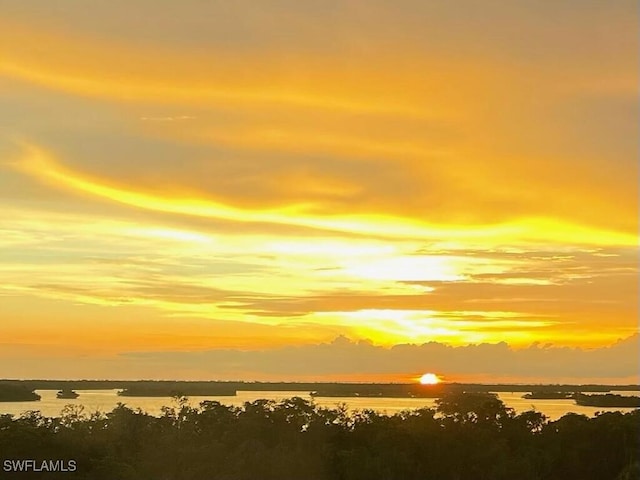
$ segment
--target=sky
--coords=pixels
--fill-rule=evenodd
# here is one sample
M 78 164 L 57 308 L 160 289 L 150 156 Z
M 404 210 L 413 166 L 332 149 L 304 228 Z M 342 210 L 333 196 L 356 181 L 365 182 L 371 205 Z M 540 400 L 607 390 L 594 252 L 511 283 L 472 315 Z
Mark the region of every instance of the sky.
M 0 378 L 50 378 L 413 381 L 423 372 L 435 372 L 447 381 L 640 383 L 638 320 L 639 77 L 638 6 L 630 0 L 503 1 L 379 0 L 238 1 L 76 0 L 0 0 Z

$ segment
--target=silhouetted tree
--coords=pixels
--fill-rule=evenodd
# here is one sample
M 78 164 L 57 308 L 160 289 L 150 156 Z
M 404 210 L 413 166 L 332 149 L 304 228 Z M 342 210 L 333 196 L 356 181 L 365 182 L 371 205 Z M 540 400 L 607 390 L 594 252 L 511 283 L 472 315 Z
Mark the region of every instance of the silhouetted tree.
M 345 407 L 323 408 L 299 397 L 281 401 L 257 400 L 236 408 L 208 400 L 193 408 L 185 398 L 178 397 L 156 417 L 120 404 L 107 414 L 87 413 L 76 407 L 66 407 L 59 418 L 48 418 L 32 411 L 19 416 L 0 415 L 0 451 L 4 458 L 75 459 L 78 463 L 78 472 L 46 475 L 46 478 L 106 480 L 202 480 L 242 480 L 246 479 L 281 480 L 305 479 L 318 480 L 402 479 L 473 480 L 628 480 L 638 478 L 640 467 L 640 411 L 603 413 L 591 418 L 573 413 L 551 422 L 538 412 L 528 411 L 517 415 L 494 396 L 475 393 L 459 393 L 440 398 L 435 409 L 426 408 L 385 415 L 372 410 L 348 411 Z M 19 479 L 42 478 L 42 474 L 21 474 Z

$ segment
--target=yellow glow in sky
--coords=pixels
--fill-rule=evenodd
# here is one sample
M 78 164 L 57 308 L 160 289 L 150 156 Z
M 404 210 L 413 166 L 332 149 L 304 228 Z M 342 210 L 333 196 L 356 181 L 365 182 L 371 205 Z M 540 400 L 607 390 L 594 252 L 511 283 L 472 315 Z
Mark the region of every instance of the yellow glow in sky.
M 524 219 L 517 223 L 466 228 L 461 226 L 443 227 L 432 226 L 412 219 L 392 218 L 377 214 L 323 217 L 309 215 L 305 204 L 294 204 L 268 210 L 249 210 L 203 199 L 167 198 L 123 189 L 96 182 L 63 168 L 41 149 L 29 145 L 28 155 L 18 167 L 54 184 L 136 207 L 164 212 L 245 222 L 262 222 L 306 227 L 366 235 L 417 238 L 479 239 L 490 238 L 537 240 L 563 240 L 595 245 L 612 244 L 629 246 L 637 243 L 636 235 L 596 230 L 547 219 Z
M 0 328 L 0 364 L 13 365 L 2 376 L 55 376 L 55 367 L 80 376 L 112 377 L 127 369 L 133 376 L 162 377 L 162 371 L 187 378 L 303 378 L 298 366 L 308 364 L 310 378 L 408 378 L 429 367 L 423 383 L 434 383 L 440 378 L 480 378 L 555 375 L 551 365 L 567 365 L 563 380 L 587 365 L 583 378 L 634 379 L 639 372 L 623 359 L 637 357 L 638 211 L 637 119 L 638 49 L 634 13 L 623 3 L 541 5 L 538 12 L 517 1 L 478 6 L 476 2 L 297 2 L 286 14 L 267 2 L 253 5 L 249 15 L 240 3 L 183 2 L 178 10 L 167 2 L 152 5 L 153 21 L 138 23 L 149 11 L 146 1 L 97 3 L 91 16 L 62 2 L 45 16 L 36 0 L 9 0 L 0 11 Z M 77 355 L 86 357 L 85 369 L 78 368 Z

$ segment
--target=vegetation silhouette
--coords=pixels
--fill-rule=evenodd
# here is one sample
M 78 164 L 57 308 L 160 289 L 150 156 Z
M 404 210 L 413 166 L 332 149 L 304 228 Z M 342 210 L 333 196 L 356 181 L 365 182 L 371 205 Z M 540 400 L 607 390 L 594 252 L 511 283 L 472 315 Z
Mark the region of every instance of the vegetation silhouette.
M 574 397 L 578 405 L 588 406 L 605 407 L 640 407 L 640 397 L 636 396 L 624 396 L 616 394 L 594 395 L 586 395 L 578 392 Z
M 4 382 L 0 381 L 0 402 L 32 401 L 39 401 L 42 397 L 35 393 L 31 387 L 18 383 Z
M 364 480 L 377 479 L 500 480 L 504 479 L 535 480 L 622 480 L 638 478 L 640 447 L 640 411 L 602 413 L 590 418 L 582 415 L 568 414 L 556 421 L 549 421 L 542 413 L 531 411 L 517 414 L 494 395 L 478 392 L 466 393 L 452 392 L 437 400 L 436 407 L 405 411 L 390 416 L 371 410 L 349 412 L 344 404 L 334 408 L 319 407 L 310 401 L 296 397 L 280 401 L 258 400 L 236 407 L 209 400 L 192 407 L 185 397 L 178 397 L 156 417 L 120 404 L 109 413 L 87 413 L 78 405 L 68 405 L 59 417 L 48 418 L 33 410 L 18 416 L 0 415 L 0 450 L 3 459 L 74 459 L 77 464 L 77 472 L 47 473 L 46 478 L 109 480 L 200 480 L 204 479 L 237 480 Z M 22 472 L 19 479 L 42 478 L 41 473 Z
M 56 397 L 59 399 L 75 399 L 79 397 L 79 394 L 73 390 L 68 389 L 64 389 L 57 392 Z

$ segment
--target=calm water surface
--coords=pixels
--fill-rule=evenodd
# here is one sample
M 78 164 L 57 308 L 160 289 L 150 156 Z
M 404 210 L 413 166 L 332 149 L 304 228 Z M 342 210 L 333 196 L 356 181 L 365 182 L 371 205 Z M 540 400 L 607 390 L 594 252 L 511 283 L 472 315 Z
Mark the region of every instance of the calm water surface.
M 162 406 L 176 405 L 172 399 L 164 397 L 119 397 L 116 390 L 76 390 L 80 397 L 76 399 L 57 399 L 55 390 L 36 390 L 42 398 L 37 402 L 0 402 L 0 414 L 9 414 L 18 415 L 29 410 L 37 410 L 46 416 L 58 416 L 65 405 L 82 405 L 88 413 L 97 411 L 109 412 L 120 402 L 134 409 L 139 408 L 153 415 L 160 415 Z M 505 404 L 519 412 L 535 409 L 554 420 L 570 412 L 592 416 L 598 411 L 630 411 L 634 408 L 610 408 L 578 406 L 571 400 L 529 400 L 521 398 L 524 392 L 507 393 L 503 392 L 497 395 Z M 329 398 L 315 398 L 315 404 L 325 407 L 335 407 L 343 402 L 351 410 L 373 409 L 390 415 L 404 410 L 435 406 L 435 399 L 401 398 L 374 398 L 333 397 Z M 237 396 L 205 397 L 194 396 L 189 398 L 189 403 L 194 406 L 205 400 L 216 400 L 226 405 L 241 406 L 245 403 L 264 398 L 277 401 L 296 396 L 311 400 L 312 398 L 308 392 L 291 391 L 238 391 Z M 628 391 L 626 392 L 609 392 L 624 395 L 640 395 L 640 391 Z

